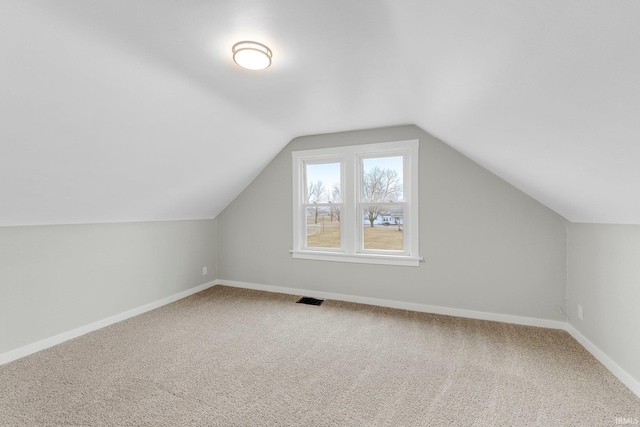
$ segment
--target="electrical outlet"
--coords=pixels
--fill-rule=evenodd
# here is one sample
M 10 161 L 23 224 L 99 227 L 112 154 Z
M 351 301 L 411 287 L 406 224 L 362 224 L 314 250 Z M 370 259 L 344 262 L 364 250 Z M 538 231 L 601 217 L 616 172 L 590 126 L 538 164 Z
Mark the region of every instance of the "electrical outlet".
M 581 320 L 583 320 L 583 307 L 580 305 L 577 306 L 578 310 L 578 318 Z
M 202 272 L 203 276 L 206 275 L 207 275 L 208 269 L 206 266 L 204 268 L 203 266 Z

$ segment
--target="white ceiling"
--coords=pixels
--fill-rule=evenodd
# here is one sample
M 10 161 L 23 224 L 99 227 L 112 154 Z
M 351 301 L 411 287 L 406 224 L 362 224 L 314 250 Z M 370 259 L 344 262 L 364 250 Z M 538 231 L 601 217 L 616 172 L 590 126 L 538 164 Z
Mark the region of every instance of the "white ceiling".
M 415 123 L 572 221 L 640 224 L 640 4 L 635 0 L 518 0 L 361 0 L 286 1 L 106 0 L 0 1 L 0 225 L 54 224 L 214 218 L 290 140 L 297 136 L 400 124 Z M 273 66 L 264 72 L 242 71 L 229 56 L 233 43 L 247 39 L 261 41 L 273 50 Z

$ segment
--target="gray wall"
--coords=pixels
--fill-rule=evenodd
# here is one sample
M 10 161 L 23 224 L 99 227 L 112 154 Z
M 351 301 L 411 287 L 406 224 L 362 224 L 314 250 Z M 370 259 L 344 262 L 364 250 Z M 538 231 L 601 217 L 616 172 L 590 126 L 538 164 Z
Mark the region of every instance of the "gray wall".
M 564 302 L 566 287 L 566 232 L 563 218 L 414 125 L 304 137 L 293 140 L 265 169 L 218 217 L 219 279 L 304 289 L 545 319 L 562 320 L 555 306 Z M 292 246 L 292 150 L 296 150 L 409 139 L 420 138 L 420 251 L 426 262 L 419 267 L 382 266 L 292 259 L 289 251 Z
M 569 279 L 568 284 L 570 324 L 637 380 L 640 380 L 640 298 L 640 225 L 569 224 Z M 582 305 L 584 312 L 584 320 L 579 320 L 577 314 L 577 304 Z
M 0 227 L 0 354 L 146 304 L 216 279 L 216 220 L 52 226 Z M 208 266 L 208 275 L 202 276 L 202 266 Z

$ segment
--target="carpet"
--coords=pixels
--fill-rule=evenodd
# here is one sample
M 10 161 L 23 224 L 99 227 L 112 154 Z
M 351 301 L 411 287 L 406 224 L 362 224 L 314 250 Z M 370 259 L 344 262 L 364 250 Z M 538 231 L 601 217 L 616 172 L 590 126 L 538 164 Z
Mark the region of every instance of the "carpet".
M 0 426 L 10 426 L 614 426 L 619 417 L 640 418 L 640 400 L 565 331 L 422 313 L 328 300 L 320 306 L 296 304 L 297 296 L 217 286 L 176 302 L 0 367 Z

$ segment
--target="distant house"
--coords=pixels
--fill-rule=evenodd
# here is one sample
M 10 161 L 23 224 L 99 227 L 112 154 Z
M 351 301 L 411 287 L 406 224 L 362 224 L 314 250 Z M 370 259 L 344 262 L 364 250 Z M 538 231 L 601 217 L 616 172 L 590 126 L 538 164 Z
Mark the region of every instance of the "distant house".
M 374 225 L 403 225 L 403 211 L 401 207 L 394 207 L 390 209 L 382 212 L 374 222 Z M 365 216 L 365 223 L 368 224 L 369 222 Z

